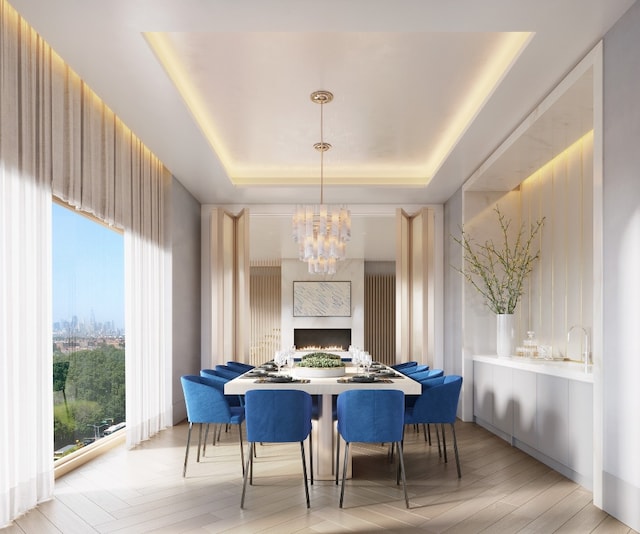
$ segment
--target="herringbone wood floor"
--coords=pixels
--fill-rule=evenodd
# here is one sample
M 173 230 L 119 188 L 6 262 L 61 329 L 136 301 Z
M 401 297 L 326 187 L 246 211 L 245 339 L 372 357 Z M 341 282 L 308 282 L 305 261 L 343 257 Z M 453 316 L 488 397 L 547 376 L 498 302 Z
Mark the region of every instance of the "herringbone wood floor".
M 439 458 L 436 444 L 430 447 L 412 428 L 407 427 L 405 450 L 410 509 L 406 510 L 400 485 L 396 487 L 394 466 L 386 461 L 386 447 L 378 445 L 354 445 L 353 479 L 346 485 L 344 510 L 338 508 L 339 488 L 334 483 L 317 481 L 311 488 L 311 510 L 305 506 L 299 448 L 296 444 L 259 446 L 254 471 L 254 485 L 248 487 L 244 511 L 239 507 L 242 484 L 238 439 L 235 429 L 223 435 L 220 446 L 208 447 L 206 457 L 197 465 L 193 446 L 186 479 L 181 476 L 187 425 L 183 424 L 167 430 L 131 452 L 121 446 L 56 481 L 55 498 L 15 521 L 3 534 L 86 533 L 209 533 L 213 532 L 248 533 L 422 532 L 427 533 L 628 533 L 635 532 L 592 505 L 591 493 L 472 423 L 456 423 L 462 467 L 462 480 L 457 478 L 452 450 L 447 465 Z

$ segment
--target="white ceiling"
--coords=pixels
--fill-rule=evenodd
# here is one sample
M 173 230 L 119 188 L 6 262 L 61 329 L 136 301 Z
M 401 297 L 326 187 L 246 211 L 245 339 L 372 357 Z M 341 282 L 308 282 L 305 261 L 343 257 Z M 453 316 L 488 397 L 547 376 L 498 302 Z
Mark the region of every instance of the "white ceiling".
M 303 0 L 111 0 L 100 2 L 81 0 L 9 0 L 18 11 L 164 163 L 174 175 L 202 204 L 255 205 L 284 205 L 319 201 L 319 156 L 311 146 L 320 139 L 320 107 L 309 100 L 311 91 L 322 89 L 334 92 L 334 102 L 324 106 L 324 139 L 334 147 L 324 155 L 325 202 L 347 202 L 355 213 L 359 204 L 400 206 L 443 203 L 459 188 L 548 93 L 597 42 L 635 0 L 330 0 L 322 2 Z M 389 223 L 379 230 L 367 222 L 368 233 L 388 230 Z

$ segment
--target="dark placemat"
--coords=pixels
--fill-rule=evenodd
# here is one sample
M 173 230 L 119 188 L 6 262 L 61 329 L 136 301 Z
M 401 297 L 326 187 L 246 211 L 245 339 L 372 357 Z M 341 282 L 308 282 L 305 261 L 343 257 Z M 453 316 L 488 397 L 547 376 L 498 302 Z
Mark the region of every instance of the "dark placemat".
M 355 380 L 351 377 L 347 378 L 341 378 L 337 379 L 337 383 L 357 383 L 361 384 L 384 383 L 393 383 L 393 380 L 386 378 L 374 377 L 374 381 L 361 381 Z
M 281 384 L 304 383 L 308 383 L 311 381 L 308 379 L 304 379 L 282 380 L 278 380 L 277 377 L 262 377 L 264 378 L 259 378 L 253 382 L 259 384 L 268 383 Z

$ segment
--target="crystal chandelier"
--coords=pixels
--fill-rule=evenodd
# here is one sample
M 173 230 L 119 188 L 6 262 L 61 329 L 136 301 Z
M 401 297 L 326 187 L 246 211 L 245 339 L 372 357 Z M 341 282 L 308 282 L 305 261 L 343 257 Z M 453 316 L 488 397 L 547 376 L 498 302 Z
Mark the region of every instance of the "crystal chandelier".
M 331 148 L 330 144 L 324 142 L 323 127 L 323 105 L 332 101 L 334 95 L 327 91 L 314 91 L 311 95 L 311 101 L 320 105 L 320 142 L 313 145 L 320 154 L 320 205 L 298 205 L 292 219 L 294 241 L 298 243 L 299 251 L 299 259 L 308 263 L 308 272 L 314 274 L 336 274 L 336 262 L 345 258 L 346 254 L 346 243 L 351 237 L 351 218 L 349 210 L 343 206 L 324 205 L 323 191 L 324 173 L 323 174 L 324 152 Z

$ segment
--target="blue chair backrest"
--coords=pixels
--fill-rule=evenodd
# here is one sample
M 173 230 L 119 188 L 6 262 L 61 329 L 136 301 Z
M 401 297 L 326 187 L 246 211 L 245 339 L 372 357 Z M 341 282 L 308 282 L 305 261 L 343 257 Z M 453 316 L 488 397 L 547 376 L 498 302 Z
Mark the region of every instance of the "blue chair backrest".
M 251 370 L 255 368 L 252 365 L 234 361 L 228 361 L 227 363 L 227 367 L 234 371 L 238 371 L 242 374 Z
M 428 369 L 428 370 L 410 374 L 410 378 L 417 381 L 421 382 L 435 378 L 440 377 L 444 375 L 444 371 L 441 369 Z
M 229 405 L 221 391 L 211 385 L 209 379 L 195 375 L 186 375 L 181 377 L 181 382 L 184 394 L 187 411 L 187 416 L 190 423 L 226 423 L 230 421 L 231 417 L 231 413 Z
M 409 376 L 415 373 L 425 371 L 429 369 L 429 365 L 417 365 L 415 366 L 411 366 L 400 370 L 402 373 Z
M 234 370 L 225 365 L 216 365 L 215 370 L 218 375 L 231 379 L 235 378 L 244 373 L 236 370 Z
M 404 418 L 404 395 L 402 391 L 392 390 L 359 390 L 346 391 L 338 395 L 337 406 L 338 430 L 346 442 L 380 443 L 402 441 Z
M 462 377 L 457 375 L 449 375 L 423 383 L 423 391 L 417 400 L 413 408 L 413 417 L 427 423 L 454 423 L 456 419 L 457 408 L 462 384 Z
M 208 379 L 214 385 L 219 389 L 221 388 L 217 386 L 222 386 L 222 392 L 224 389 L 224 384 L 230 381 L 230 379 L 220 376 L 215 370 L 209 369 L 202 369 L 200 372 L 200 376 Z
M 308 436 L 311 430 L 311 420 L 312 402 L 311 395 L 303 391 L 291 390 L 273 390 L 249 390 L 245 395 L 245 404 L 247 441 L 253 442 L 279 443 L 304 441 Z
M 395 370 L 400 371 L 406 368 L 416 366 L 418 362 L 414 361 L 408 361 L 410 362 L 405 362 L 389 366 Z

